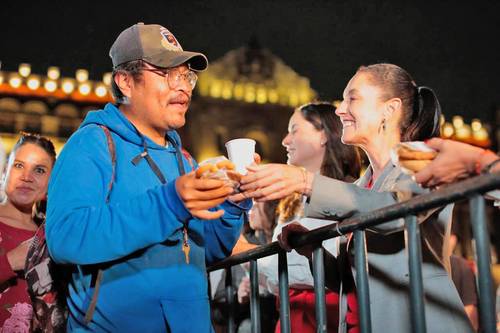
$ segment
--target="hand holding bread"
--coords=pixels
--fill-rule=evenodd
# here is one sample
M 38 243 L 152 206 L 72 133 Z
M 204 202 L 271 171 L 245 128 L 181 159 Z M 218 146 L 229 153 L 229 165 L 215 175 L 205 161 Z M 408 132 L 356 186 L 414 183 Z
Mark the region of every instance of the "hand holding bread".
M 242 175 L 238 173 L 235 169 L 235 165 L 230 161 L 223 156 L 219 156 L 205 161 L 201 163 L 195 173 L 197 178 L 202 178 L 217 179 L 225 181 L 232 187 L 237 187 L 241 179 Z
M 418 172 L 424 168 L 437 156 L 437 152 L 428 147 L 422 142 L 414 141 L 416 142 L 407 142 L 399 143 L 393 150 L 391 156 L 396 165 L 398 165 L 402 168 L 404 172 L 411 174 Z

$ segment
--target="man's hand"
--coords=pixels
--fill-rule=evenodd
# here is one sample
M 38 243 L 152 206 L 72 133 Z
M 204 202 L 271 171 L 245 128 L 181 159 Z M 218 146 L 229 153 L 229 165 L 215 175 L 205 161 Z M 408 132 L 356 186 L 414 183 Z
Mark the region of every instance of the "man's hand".
M 279 199 L 283 198 L 295 192 L 307 195 L 311 187 L 313 176 L 312 174 L 298 167 L 284 164 L 268 164 L 264 165 L 252 166 L 248 167 L 249 173 L 242 178 L 240 189 L 243 191 L 243 195 L 250 198 L 254 198 L 258 201 L 263 201 Z
M 425 142 L 426 144 L 438 152 L 436 158 L 427 166 L 419 172 L 415 174 L 415 181 L 425 187 L 432 187 L 453 182 L 472 176 L 476 173 L 476 164 L 479 163 L 479 167 L 486 165 L 492 160 L 499 157 L 492 153 L 485 154 L 484 149 L 456 141 L 434 138 Z
M 9 251 L 6 256 L 7 256 L 8 261 L 13 271 L 19 271 L 24 270 L 26 261 L 27 254 L 32 240 L 32 238 L 29 239 L 21 243 L 15 248 Z
M 224 214 L 224 210 L 210 211 L 208 210 L 224 202 L 229 195 L 233 193 L 233 188 L 228 186 L 224 182 L 220 180 L 200 178 L 196 178 L 194 171 L 178 178 L 175 183 L 176 189 L 185 206 L 194 217 L 201 219 L 210 220 L 219 218 Z

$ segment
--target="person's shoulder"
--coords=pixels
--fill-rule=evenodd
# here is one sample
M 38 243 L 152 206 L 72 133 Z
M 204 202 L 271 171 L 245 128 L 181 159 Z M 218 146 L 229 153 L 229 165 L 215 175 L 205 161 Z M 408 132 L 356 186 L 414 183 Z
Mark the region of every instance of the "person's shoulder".
M 86 147 L 90 147 L 98 145 L 102 142 L 106 141 L 105 133 L 103 129 L 99 125 L 95 124 L 89 124 L 79 128 L 73 133 L 66 143 L 64 147 L 68 147 L 75 146 L 81 149 L 85 149 Z
M 108 147 L 106 140 L 106 135 L 103 129 L 97 124 L 89 124 L 79 128 L 77 131 L 75 131 L 64 145 L 62 150 L 56 162 L 60 160 L 65 160 L 66 156 L 72 159 L 91 158 L 102 159 L 109 154 Z

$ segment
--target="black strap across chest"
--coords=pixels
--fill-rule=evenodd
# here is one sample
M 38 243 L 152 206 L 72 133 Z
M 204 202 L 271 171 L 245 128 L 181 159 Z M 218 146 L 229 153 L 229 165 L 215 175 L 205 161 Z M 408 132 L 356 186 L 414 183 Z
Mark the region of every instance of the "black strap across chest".
M 154 160 L 153 160 L 148 151 L 145 137 L 136 129 L 137 134 L 141 137 L 142 144 L 143 148 L 143 152 L 138 155 L 132 159 L 132 164 L 136 165 L 144 158 L 150 167 L 162 184 L 166 184 L 166 179 L 162 172 Z M 175 147 L 178 168 L 181 175 L 185 175 L 185 170 L 183 162 L 181 150 L 178 144 L 171 138 L 166 134 L 166 140 Z

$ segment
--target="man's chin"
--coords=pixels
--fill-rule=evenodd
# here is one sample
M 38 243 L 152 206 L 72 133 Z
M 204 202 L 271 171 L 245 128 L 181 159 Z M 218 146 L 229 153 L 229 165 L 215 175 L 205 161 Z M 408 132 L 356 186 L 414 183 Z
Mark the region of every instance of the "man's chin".
M 172 120 L 169 124 L 169 129 L 171 130 L 175 130 L 180 128 L 184 126 L 186 122 L 185 118 L 177 120 L 173 121 Z

